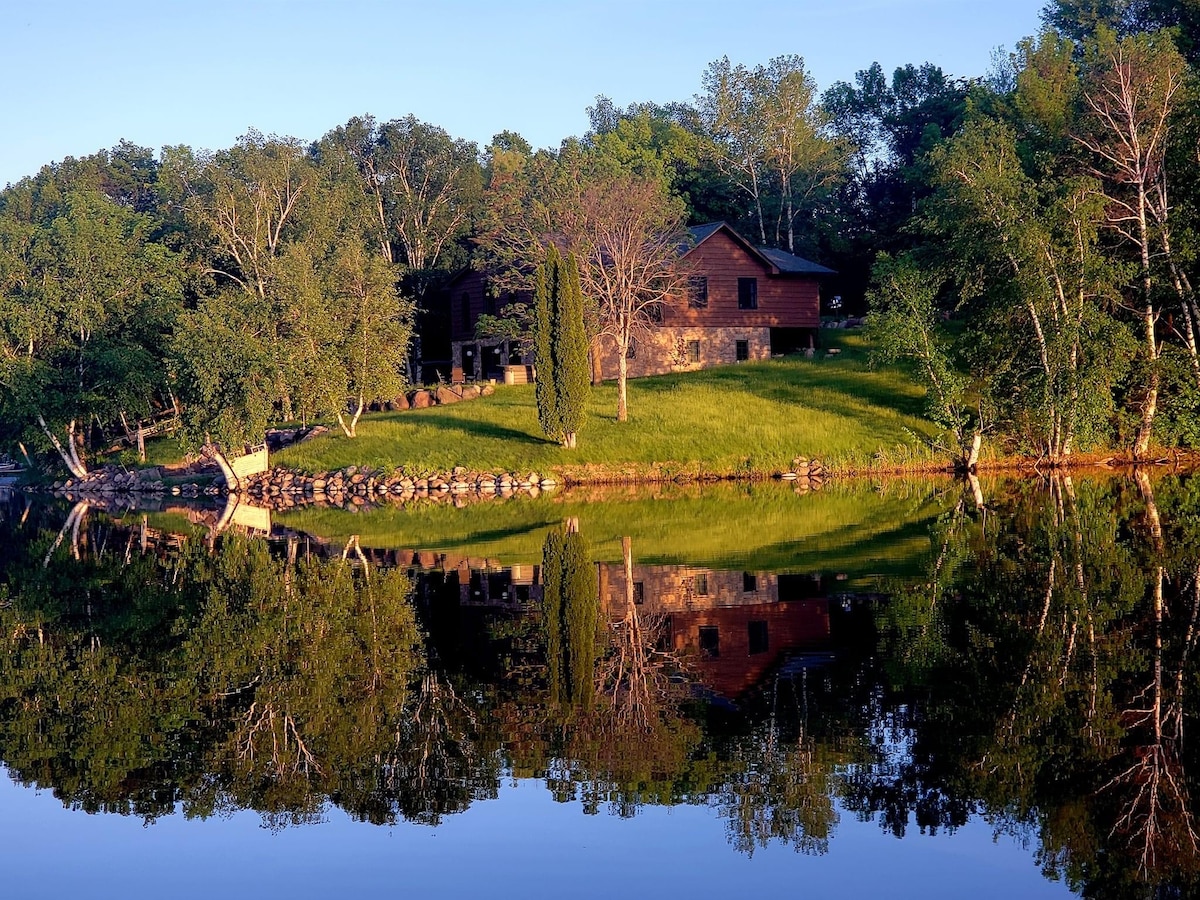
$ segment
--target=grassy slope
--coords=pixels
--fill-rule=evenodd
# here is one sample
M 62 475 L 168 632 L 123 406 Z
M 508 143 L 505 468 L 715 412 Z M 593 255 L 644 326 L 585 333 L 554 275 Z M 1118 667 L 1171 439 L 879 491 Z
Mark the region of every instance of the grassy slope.
M 671 485 L 657 491 L 574 489 L 548 497 L 482 502 L 463 509 L 431 502 L 350 515 L 337 509 L 306 508 L 275 514 L 275 522 L 340 544 L 354 533 L 364 546 L 438 551 L 492 560 L 504 565 L 540 563 L 546 533 L 570 517 L 576 519 L 594 560 L 615 562 L 621 559 L 621 537 L 631 537 L 634 557 L 639 563 L 706 566 L 714 568 L 848 573 L 852 579 L 908 571 L 929 552 L 928 523 L 947 504 L 946 482 L 934 480 L 895 481 L 883 489 L 860 480 L 835 483 L 820 493 L 797 496 L 784 484 Z
M 576 452 L 564 450 L 539 435 L 533 386 L 500 386 L 494 396 L 456 405 L 364 417 L 355 441 L 334 433 L 277 454 L 276 462 L 311 471 L 338 469 L 352 464 L 436 471 L 458 466 L 582 474 L 598 469 L 633 475 L 656 469 L 661 474 L 785 469 L 795 455 L 815 456 L 833 464 L 864 465 L 879 453 L 898 464 L 923 455 L 922 441 L 936 430 L 922 416 L 922 391 L 899 370 L 872 371 L 867 367 L 861 336 L 828 331 L 843 351 L 841 357 L 757 362 L 630 381 L 630 422 L 615 423 L 616 385 L 608 382 L 594 390 Z

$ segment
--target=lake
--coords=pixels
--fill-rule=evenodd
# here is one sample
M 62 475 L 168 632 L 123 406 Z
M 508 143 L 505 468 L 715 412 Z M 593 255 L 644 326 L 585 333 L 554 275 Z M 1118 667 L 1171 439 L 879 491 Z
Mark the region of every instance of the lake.
M 0 509 L 0 839 L 6 851 L 5 897 L 430 895 L 504 897 L 789 894 L 915 897 L 1188 896 L 1200 890 L 1195 797 L 1200 761 L 1187 734 L 1196 722 L 1200 623 L 1200 477 L 1144 470 L 1135 475 L 983 481 L 979 495 L 951 479 L 846 481 L 802 493 L 783 483 L 590 489 L 465 504 L 429 501 L 350 511 L 315 506 L 223 517 L 222 510 L 168 503 L 152 509 L 7 496 Z

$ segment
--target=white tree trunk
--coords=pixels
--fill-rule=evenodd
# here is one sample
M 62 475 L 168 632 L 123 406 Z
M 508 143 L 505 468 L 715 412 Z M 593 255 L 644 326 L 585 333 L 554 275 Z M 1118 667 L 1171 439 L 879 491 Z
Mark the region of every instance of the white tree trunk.
M 226 456 L 215 444 L 205 444 L 201 451 L 215 462 L 220 469 L 225 480 L 227 489 L 231 493 L 235 493 L 241 489 L 240 480 L 233 470 Z
M 58 438 L 47 425 L 42 415 L 38 413 L 37 418 L 38 423 L 57 451 L 70 472 L 77 478 L 85 478 L 89 472 L 80 459 L 74 444 L 74 437 L 75 421 L 71 421 L 67 429 L 67 436 L 69 444 L 69 450 L 65 448 Z
M 627 358 L 628 342 L 617 341 L 618 382 L 618 397 L 617 422 L 626 422 L 628 418 L 627 408 L 628 404 L 627 391 L 628 369 Z
M 348 438 L 356 438 L 356 428 L 365 406 L 364 396 L 360 393 L 355 411 L 347 425 L 343 412 L 338 411 L 337 420 L 340 427 Z

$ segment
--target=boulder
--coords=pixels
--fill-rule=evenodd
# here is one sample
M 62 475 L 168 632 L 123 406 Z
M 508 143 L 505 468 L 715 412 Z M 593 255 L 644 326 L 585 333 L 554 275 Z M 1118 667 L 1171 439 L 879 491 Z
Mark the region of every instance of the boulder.
M 495 392 L 495 386 L 489 383 L 488 384 L 484 384 L 479 387 L 480 396 L 492 396 Z
M 408 397 L 411 408 L 416 409 L 421 409 L 428 408 L 434 405 L 434 395 L 425 390 L 416 390 Z
M 437 388 L 435 394 L 436 401 L 440 405 L 446 405 L 459 402 L 462 398 L 457 392 L 450 387 L 442 385 Z
M 299 439 L 296 443 L 303 443 L 326 433 L 329 431 L 328 427 L 321 425 L 314 425 L 307 430 Z
M 392 409 L 399 411 L 406 410 L 410 408 L 409 400 L 407 396 L 402 394 L 391 400 Z

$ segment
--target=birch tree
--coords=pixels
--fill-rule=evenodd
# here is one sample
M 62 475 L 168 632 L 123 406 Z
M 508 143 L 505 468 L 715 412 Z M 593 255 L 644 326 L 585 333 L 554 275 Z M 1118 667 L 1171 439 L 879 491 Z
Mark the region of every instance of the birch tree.
M 1156 254 L 1155 224 L 1169 259 L 1170 243 L 1166 156 L 1172 114 L 1183 84 L 1185 63 L 1166 35 L 1138 35 L 1120 40 L 1102 29 L 1090 51 L 1090 70 L 1084 81 L 1083 97 L 1085 112 L 1074 137 L 1090 157 L 1092 172 L 1103 182 L 1108 226 L 1133 248 L 1138 268 L 1135 295 L 1143 343 L 1145 383 L 1133 453 L 1136 458 L 1147 456 L 1159 403 L 1161 345 L 1156 331 L 1162 310 L 1155 297 L 1152 261 Z M 1189 347 L 1195 356 L 1195 318 L 1189 290 L 1177 282 L 1186 313 Z M 1171 265 L 1177 277 L 1179 267 Z
M 1095 200 L 1095 184 L 1085 179 L 1035 182 L 1022 170 L 1013 129 L 995 120 L 983 119 L 969 123 L 960 135 L 931 156 L 939 192 L 929 219 L 961 267 L 958 278 L 966 293 L 984 297 L 989 303 L 975 321 L 982 342 L 986 331 L 1001 337 L 988 343 L 983 362 L 999 396 L 1009 395 L 1007 405 L 1019 412 L 1036 435 L 1037 450 L 1054 464 L 1066 460 L 1076 449 L 1081 428 L 1106 412 L 1088 407 L 1112 396 L 1113 370 L 1122 353 L 1120 331 L 1101 309 L 1111 295 L 1108 271 L 1095 246 L 1104 210 Z

